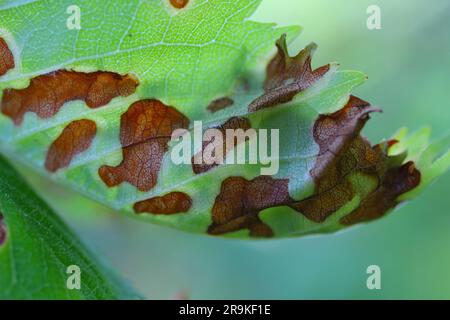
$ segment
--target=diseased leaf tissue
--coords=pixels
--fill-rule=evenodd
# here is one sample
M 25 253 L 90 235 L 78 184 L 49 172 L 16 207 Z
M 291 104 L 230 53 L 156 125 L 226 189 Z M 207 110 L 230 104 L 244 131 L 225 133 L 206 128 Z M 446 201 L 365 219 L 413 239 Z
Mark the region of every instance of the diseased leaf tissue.
M 15 66 L 14 61 L 13 55 L 7 44 L 4 39 L 0 38 L 0 76 L 4 75 L 7 72 Z
M 347 226 L 380 218 L 399 203 L 401 196 L 423 185 L 448 168 L 448 144 L 440 147 L 427 146 L 418 154 L 410 154 L 408 149 L 414 142 L 390 140 L 373 146 L 360 134 L 371 113 L 377 111 L 369 103 L 351 95 L 351 90 L 366 80 L 363 74 L 353 71 L 339 71 L 335 63 L 313 69 L 311 60 L 317 45 L 312 44 L 293 57 L 289 56 L 287 41 L 299 33 L 296 27 L 280 28 L 247 20 L 261 1 L 192 0 L 188 1 L 117 1 L 113 7 L 104 1 L 71 1 L 59 0 L 24 3 L 0 11 L 0 81 L 1 97 L 0 136 L 3 152 L 12 154 L 55 179 L 115 208 L 149 221 L 194 232 L 237 237 L 283 237 L 338 230 Z M 223 133 L 228 129 L 280 129 L 280 171 L 274 176 L 261 176 L 253 165 L 199 164 L 193 160 L 213 143 L 205 140 L 189 165 L 175 165 L 170 161 L 171 135 L 177 129 L 192 130 L 194 121 L 199 121 Z M 68 30 L 64 28 L 65 7 L 79 5 L 86 29 Z M 268 55 L 276 43 L 277 53 L 267 64 L 265 77 L 259 76 L 257 60 Z M 39 22 L 14 19 L 22 12 L 39 13 Z M 52 38 L 33 31 L 42 29 L 52 32 Z M 234 148 L 247 141 L 235 141 Z M 234 150 L 225 148 L 224 157 Z M 101 22 L 102 28 L 91 28 Z
M 59 70 L 48 74 L 32 78 L 28 87 L 24 89 L 8 89 L 4 90 L 2 100 L 2 113 L 11 118 L 16 125 L 20 125 L 23 120 L 23 116 L 28 112 L 34 112 L 41 118 L 50 118 L 57 114 L 60 109 L 65 103 L 75 100 L 83 100 L 89 108 L 98 108 L 106 105 L 114 98 L 120 96 L 127 96 L 133 93 L 137 84 L 131 77 L 123 76 L 108 72 L 103 72 L 83 73 L 63 70 Z

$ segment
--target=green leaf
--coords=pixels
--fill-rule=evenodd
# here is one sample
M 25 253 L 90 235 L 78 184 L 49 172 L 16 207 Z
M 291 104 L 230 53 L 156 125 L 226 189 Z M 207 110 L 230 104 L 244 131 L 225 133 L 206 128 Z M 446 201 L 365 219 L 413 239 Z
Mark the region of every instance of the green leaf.
M 299 27 L 278 27 L 248 20 L 261 1 L 189 0 L 184 8 L 174 8 L 169 0 L 153 1 L 115 1 L 113 5 L 104 1 L 37 1 L 6 4 L 0 12 L 0 35 L 8 46 L 3 49 L 4 61 L 8 62 L 8 49 L 14 56 L 14 64 L 4 63 L 6 71 L 0 78 L 1 99 L 0 136 L 2 151 L 26 163 L 51 178 L 129 215 L 143 220 L 192 232 L 235 237 L 283 237 L 338 230 L 353 224 L 380 218 L 396 206 L 402 198 L 419 190 L 448 168 L 448 142 L 430 146 L 427 139 L 419 149 L 415 139 L 394 155 L 392 142 L 386 142 L 372 148 L 359 134 L 372 111 L 376 111 L 367 103 L 351 96 L 351 91 L 367 79 L 358 71 L 341 71 L 335 63 L 313 70 L 310 65 L 315 45 L 310 45 L 293 58 L 289 56 L 286 41 L 299 33 Z M 174 129 L 183 128 L 192 131 L 195 121 L 201 121 L 205 127 L 224 131 L 231 128 L 278 129 L 280 140 L 280 168 L 275 176 L 261 176 L 262 165 L 175 165 L 170 156 L 177 144 L 167 141 Z M 81 30 L 68 28 L 74 17 L 73 5 L 79 7 Z M 275 43 L 279 52 L 269 63 L 266 74 L 262 70 Z
M 129 287 L 121 282 L 88 251 L 73 233 L 29 187 L 7 161 L 0 157 L 0 286 L 0 299 L 129 299 L 139 297 Z M 73 272 L 67 273 L 67 268 L 73 265 L 80 267 L 80 290 L 75 289 L 69 290 L 66 283 Z

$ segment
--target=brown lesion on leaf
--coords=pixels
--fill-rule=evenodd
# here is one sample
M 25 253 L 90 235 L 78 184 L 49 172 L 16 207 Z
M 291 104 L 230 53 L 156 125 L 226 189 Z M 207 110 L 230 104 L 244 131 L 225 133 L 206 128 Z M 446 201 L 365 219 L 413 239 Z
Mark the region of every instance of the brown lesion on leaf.
M 399 204 L 398 197 L 403 194 L 413 189 L 419 185 L 421 180 L 421 173 L 416 168 L 413 162 L 407 162 L 399 167 L 395 167 L 384 170 L 379 178 L 378 188 L 362 201 L 359 207 L 348 215 L 340 219 L 340 222 L 345 225 L 349 225 L 381 218 L 385 213 L 394 208 Z
M 141 191 L 149 191 L 155 186 L 162 163 L 163 157 L 168 150 L 168 143 L 171 138 L 172 132 L 177 129 L 187 129 L 189 125 L 189 119 L 181 113 L 171 106 L 167 106 L 160 101 L 152 99 L 138 101 L 132 104 L 126 112 L 121 116 L 120 139 L 122 145 L 123 161 L 116 167 L 104 165 L 99 170 L 99 174 L 101 178 L 108 187 L 113 187 L 125 182 L 130 183 Z
M 133 76 L 101 71 L 89 73 L 78 72 L 65 70 L 61 70 L 42 75 L 32 78 L 28 87 L 23 89 L 8 89 L 4 90 L 1 104 L 1 110 L 3 114 L 11 118 L 16 125 L 20 125 L 26 112 L 32 112 L 36 113 L 38 117 L 45 119 L 54 116 L 64 104 L 70 101 L 79 100 L 84 101 L 89 108 L 97 108 L 107 105 L 112 99 L 120 96 L 125 97 L 134 93 L 139 83 Z
M 3 38 L 0 38 L 0 76 L 2 76 L 15 67 L 14 58 L 14 57 L 6 42 Z
M 172 6 L 178 9 L 182 9 L 182 8 L 186 7 L 186 6 L 189 2 L 189 0 L 169 0 Z
M 208 233 L 214 235 L 219 235 L 244 229 L 248 229 L 251 236 L 258 237 L 269 237 L 273 236 L 273 232 L 270 227 L 261 221 L 258 215 L 262 210 L 273 207 L 289 204 L 292 200 L 289 195 L 288 184 L 290 180 L 284 179 L 277 179 L 267 176 L 261 176 L 251 180 L 240 177 L 231 177 L 224 180 L 221 186 L 220 194 L 216 197 L 212 212 L 212 223 L 208 229 Z
M 193 172 L 196 174 L 200 174 L 208 171 L 219 165 L 218 163 L 214 163 L 210 164 L 204 162 L 205 158 L 203 155 L 204 150 L 209 146 L 223 150 L 223 161 L 227 154 L 240 143 L 245 141 L 240 141 L 235 137 L 232 143 L 227 143 L 226 139 L 223 139 L 222 145 L 218 145 L 216 141 L 204 141 L 202 147 L 202 151 L 192 157 L 191 161 L 192 165 Z M 245 131 L 251 128 L 251 123 L 247 118 L 243 117 L 232 117 L 223 124 L 215 128 L 220 131 L 224 138 L 227 130 L 241 130 Z M 201 163 L 195 163 L 197 158 L 201 159 Z
M 411 162 L 402 165 L 405 155 L 392 157 L 388 156 L 388 149 L 393 143 L 389 142 L 373 146 L 364 138 L 360 136 L 360 132 L 368 118 L 369 113 L 375 111 L 368 103 L 355 97 L 351 97 L 349 103 L 341 110 L 331 115 L 322 115 L 316 122 L 314 128 L 314 138 L 320 149 L 315 166 L 310 172 L 315 182 L 315 190 L 314 195 L 291 206 L 313 221 L 322 222 L 355 197 L 357 191 L 351 180 L 351 175 L 358 174 L 375 182 L 377 187 L 364 197 L 358 208 L 340 220 L 342 224 L 352 224 L 382 217 L 389 209 L 396 207 L 398 196 L 416 187 L 420 182 L 420 173 Z
M 51 145 L 48 151 L 45 166 L 48 171 L 55 172 L 62 168 L 68 167 L 75 156 L 83 152 L 89 148 L 96 134 L 97 130 L 96 123 L 91 120 L 84 119 L 80 120 L 74 121 L 65 127 L 60 135 Z
M 4 244 L 6 240 L 7 236 L 7 229 L 5 224 L 3 220 L 4 220 L 3 214 L 0 211 L 0 246 Z
M 223 97 L 213 101 L 208 105 L 207 109 L 212 113 L 214 113 L 229 107 L 233 105 L 235 103 L 234 102 L 231 98 L 227 97 Z
M 291 101 L 297 94 L 313 85 L 317 81 L 323 77 L 330 70 L 330 65 L 326 65 L 313 70 L 311 64 L 312 56 L 317 47 L 315 44 L 311 44 L 294 57 L 290 57 L 288 52 L 285 34 L 276 43 L 278 51 L 276 55 L 270 62 L 267 67 L 266 74 L 266 79 L 264 85 L 264 94 L 256 99 L 249 105 L 248 110 L 252 112 Z
M 153 197 L 153 198 L 138 202 L 133 206 L 135 213 L 149 213 L 159 215 L 168 215 L 188 212 L 192 205 L 192 199 L 186 194 L 182 192 L 172 192 L 163 196 Z
M 313 137 L 319 148 L 316 163 L 310 172 L 315 184 L 314 195 L 299 201 L 290 197 L 288 189 L 289 180 L 278 179 L 262 176 L 249 181 L 241 177 L 230 177 L 223 182 L 220 193 L 216 198 L 212 211 L 212 223 L 207 231 L 211 234 L 217 235 L 249 228 L 251 236 L 271 236 L 273 231 L 258 218 L 259 212 L 267 208 L 287 206 L 297 211 L 308 219 L 318 223 L 324 222 L 329 216 L 335 213 L 356 196 L 358 191 L 350 178 L 355 174 L 375 182 L 375 187 L 362 196 L 361 202 L 357 209 L 342 218 L 340 224 L 349 225 L 379 218 L 398 204 L 397 197 L 419 186 L 421 175 L 412 162 L 403 163 L 406 155 L 388 156 L 388 150 L 396 141 L 391 141 L 373 146 L 364 138 L 359 135 L 371 112 L 379 111 L 365 101 L 352 96 L 344 108 L 332 114 L 320 116 L 313 127 Z
M 360 132 L 369 118 L 369 114 L 377 110 L 371 107 L 369 103 L 352 96 L 344 108 L 330 115 L 321 115 L 315 123 L 313 130 L 313 137 L 319 148 L 314 168 L 309 172 L 315 183 L 315 191 L 313 196 L 298 203 L 294 206 L 311 220 L 317 222 L 322 222 L 330 215 L 354 198 L 351 182 L 346 178 L 351 172 L 370 165 L 371 162 L 381 161 L 379 153 L 373 150 L 365 140 L 359 137 Z

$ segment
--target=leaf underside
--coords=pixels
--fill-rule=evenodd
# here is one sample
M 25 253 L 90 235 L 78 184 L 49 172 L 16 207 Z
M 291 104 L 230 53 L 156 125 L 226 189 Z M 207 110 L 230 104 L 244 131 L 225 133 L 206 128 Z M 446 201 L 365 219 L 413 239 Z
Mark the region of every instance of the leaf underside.
M 0 96 L 1 100 L 0 133 L 2 151 L 22 161 L 55 180 L 129 215 L 148 221 L 192 232 L 231 237 L 286 237 L 335 231 L 355 224 L 380 218 L 404 200 L 408 200 L 432 180 L 447 170 L 450 162 L 448 137 L 430 145 L 428 129 L 408 136 L 403 129 L 392 139 L 373 146 L 359 134 L 372 113 L 377 111 L 368 103 L 351 95 L 352 90 L 367 79 L 361 72 L 339 70 L 335 63 L 313 69 L 311 60 L 316 47 L 313 43 L 293 57 L 288 54 L 287 41 L 299 33 L 299 27 L 280 27 L 248 20 L 261 1 L 192 0 L 188 1 L 117 1 L 114 6 L 104 1 L 59 1 L 33 1 L 0 6 L 0 57 Z M 261 165 L 213 165 L 195 162 L 195 157 L 210 146 L 207 141 L 193 151 L 192 164 L 175 165 L 169 156 L 175 145 L 169 141 L 175 129 L 193 130 L 194 121 L 202 121 L 204 126 L 224 132 L 228 129 L 279 129 L 280 151 L 280 169 L 275 176 L 261 176 Z M 81 30 L 67 29 L 67 8 L 71 5 L 79 6 L 81 14 Z M 275 45 L 278 51 L 270 61 L 266 58 Z M 261 68 L 263 60 L 267 66 L 265 72 Z M 249 144 L 244 141 L 233 146 Z

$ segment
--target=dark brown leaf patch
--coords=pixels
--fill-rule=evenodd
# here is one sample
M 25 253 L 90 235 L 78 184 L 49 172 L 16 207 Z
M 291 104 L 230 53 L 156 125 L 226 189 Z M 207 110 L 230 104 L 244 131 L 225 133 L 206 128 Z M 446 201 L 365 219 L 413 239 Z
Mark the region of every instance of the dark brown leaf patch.
M 7 231 L 6 226 L 3 221 L 4 218 L 2 214 L 0 212 L 0 246 L 4 244 L 6 240 L 7 235 Z
M 377 111 L 366 102 L 353 96 L 344 108 L 333 114 L 320 116 L 314 125 L 313 136 L 320 149 L 314 168 L 309 172 L 315 183 L 314 195 L 299 201 L 290 198 L 288 187 L 289 180 L 275 179 L 266 176 L 262 176 L 249 181 L 241 177 L 232 177 L 223 181 L 220 193 L 216 198 L 212 211 L 212 223 L 207 231 L 211 234 L 217 235 L 248 228 L 252 236 L 271 236 L 274 232 L 258 218 L 258 214 L 264 209 L 281 206 L 287 206 L 297 211 L 310 220 L 320 223 L 348 203 L 356 196 L 358 187 L 353 185 L 350 177 L 355 174 L 372 180 L 376 186 L 362 197 L 359 207 L 339 221 L 343 224 L 349 225 L 379 218 L 398 204 L 397 197 L 419 186 L 421 175 L 412 162 L 404 163 L 405 155 L 389 157 L 386 152 L 396 141 L 390 141 L 372 147 L 368 141 L 360 136 L 360 132 L 368 119 L 371 112 Z
M 55 172 L 60 169 L 67 167 L 75 156 L 83 152 L 89 148 L 97 132 L 96 123 L 93 121 L 84 119 L 71 122 L 68 126 L 66 126 L 59 137 L 53 142 L 48 151 L 45 166 L 48 171 Z
M 231 98 L 225 97 L 214 100 L 214 101 L 211 102 L 207 108 L 210 112 L 214 113 L 224 109 L 233 105 L 235 103 L 234 102 Z
M 181 9 L 185 7 L 189 2 L 189 0 L 170 0 L 171 5 L 176 8 L 179 9 Z
M 311 44 L 294 57 L 289 57 L 286 41 L 286 35 L 283 35 L 276 43 L 278 51 L 277 55 L 271 60 L 267 68 L 267 73 L 264 85 L 264 94 L 256 99 L 249 105 L 248 110 L 252 112 L 291 101 L 298 93 L 308 88 L 325 75 L 329 71 L 330 65 L 323 66 L 313 71 L 311 64 L 312 55 L 316 48 L 316 44 Z
M 351 172 L 360 168 L 371 164 L 367 162 L 379 162 L 381 154 L 374 151 L 366 141 L 359 137 L 360 132 L 369 118 L 370 113 L 376 111 L 366 102 L 352 96 L 344 108 L 333 114 L 320 116 L 313 127 L 313 136 L 320 149 L 314 167 L 310 173 L 315 183 L 315 195 L 296 204 L 295 208 L 300 211 L 307 217 L 316 222 L 321 222 L 353 198 L 354 194 L 349 180 L 344 178 Z M 348 151 L 351 146 L 355 152 Z
M 180 192 L 172 192 L 160 197 L 155 197 L 147 200 L 141 201 L 136 203 L 133 208 L 136 213 L 147 213 L 165 215 L 169 215 L 179 213 L 183 213 L 189 211 L 192 205 L 192 200 L 187 194 Z
M 14 58 L 12 53 L 4 39 L 0 38 L 0 76 L 1 76 L 7 73 L 7 72 L 15 67 Z
M 292 200 L 289 195 L 288 186 L 288 180 L 277 179 L 267 176 L 261 176 L 249 181 L 241 177 L 230 177 L 223 181 L 220 193 L 216 198 L 212 211 L 212 223 L 208 229 L 208 233 L 215 235 L 219 235 L 244 229 L 250 229 L 250 236 L 261 237 L 269 237 L 273 236 L 273 232 L 270 227 L 265 224 L 259 219 L 258 215 L 262 210 L 273 207 L 289 204 Z
M 168 149 L 167 145 L 171 138 L 172 132 L 177 129 L 187 129 L 189 125 L 189 119 L 173 107 L 167 106 L 157 100 L 144 100 L 133 103 L 121 117 L 120 139 L 122 144 L 123 160 L 119 166 L 115 167 L 104 165 L 99 170 L 99 175 L 108 187 L 113 187 L 118 185 L 123 182 L 128 182 L 137 188 L 142 191 L 148 191 L 153 188 L 157 181 L 158 174 L 160 170 L 163 158 Z
M 100 72 L 86 73 L 62 70 L 59 70 L 48 74 L 39 76 L 32 79 L 29 86 L 24 89 L 8 89 L 4 90 L 1 105 L 1 109 L 2 113 L 11 118 L 16 125 L 20 125 L 26 112 L 34 112 L 41 118 L 49 118 L 55 115 L 66 102 L 77 100 L 83 100 L 91 108 L 98 108 L 106 105 L 114 98 L 120 96 L 128 96 L 134 93 L 139 82 L 132 77 L 127 75 L 123 76 L 115 73 L 107 72 Z
M 412 163 L 402 164 L 405 156 L 389 157 L 386 152 L 393 142 L 377 145 L 372 147 L 368 141 L 360 136 L 360 132 L 368 118 L 369 113 L 374 111 L 368 103 L 352 96 L 349 103 L 341 110 L 331 115 L 323 115 L 316 122 L 314 129 L 314 139 L 320 147 L 320 152 L 314 168 L 310 172 L 315 182 L 315 191 L 314 195 L 290 206 L 299 211 L 312 221 L 322 222 L 354 198 L 357 192 L 350 179 L 351 175 L 358 174 L 375 182 L 377 188 L 364 198 L 357 209 L 349 215 L 340 221 L 344 224 L 351 224 L 370 220 L 381 217 L 390 209 L 396 206 L 398 196 L 416 187 L 420 181 L 420 174 L 414 167 Z
M 358 208 L 348 215 L 340 219 L 340 222 L 345 225 L 350 225 L 380 218 L 388 211 L 396 207 L 399 203 L 397 199 L 399 196 L 415 188 L 420 184 L 421 174 L 415 167 L 414 163 L 408 162 L 401 166 L 388 169 L 379 177 L 379 183 L 377 189 L 364 199 Z
M 244 141 L 239 142 L 235 137 L 232 146 L 227 146 L 227 142 L 225 138 L 226 134 L 226 130 L 230 129 L 235 130 L 241 129 L 245 131 L 251 128 L 250 122 L 247 118 L 239 117 L 233 117 L 220 126 L 215 128 L 219 130 L 224 138 L 221 146 L 214 141 L 204 141 L 202 147 L 202 151 L 192 157 L 192 167 L 195 174 L 200 174 L 208 171 L 219 165 L 216 163 L 209 164 L 204 162 L 205 158 L 201 157 L 205 149 L 209 146 L 216 146 L 223 149 L 223 158 L 224 160 L 228 152 L 229 152 L 240 143 Z M 202 163 L 195 164 L 195 159 L 200 156 L 202 161 Z

